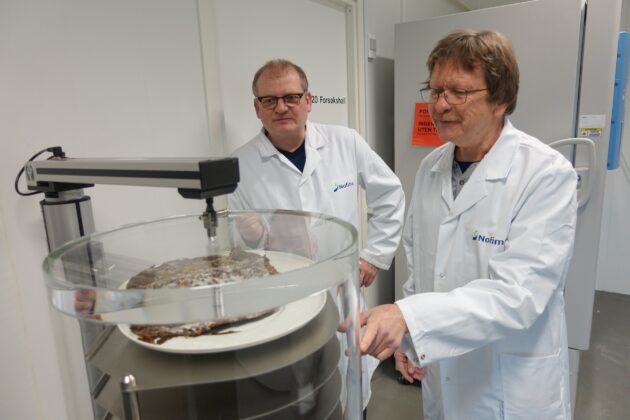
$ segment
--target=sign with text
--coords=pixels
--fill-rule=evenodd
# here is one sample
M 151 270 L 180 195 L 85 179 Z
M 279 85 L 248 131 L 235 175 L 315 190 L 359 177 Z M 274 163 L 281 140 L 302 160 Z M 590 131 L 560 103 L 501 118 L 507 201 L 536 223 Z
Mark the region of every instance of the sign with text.
M 428 112 L 428 105 L 425 103 L 415 103 L 414 124 L 412 130 L 412 135 L 411 144 L 414 146 L 439 146 L 445 143 L 439 136 Z

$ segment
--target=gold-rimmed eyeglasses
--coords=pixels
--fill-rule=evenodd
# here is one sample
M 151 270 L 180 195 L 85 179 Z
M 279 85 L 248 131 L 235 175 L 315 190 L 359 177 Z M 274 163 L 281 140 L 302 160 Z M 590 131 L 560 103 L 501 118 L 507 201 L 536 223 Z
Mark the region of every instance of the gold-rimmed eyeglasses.
M 420 92 L 423 101 L 432 104 L 437 102 L 441 95 L 447 103 L 451 105 L 458 105 L 466 102 L 468 95 L 474 93 L 488 90 L 487 88 L 479 89 L 470 89 L 448 88 L 445 89 L 441 88 L 434 88 L 426 87 L 428 88 L 421 89 Z
M 287 107 L 292 107 L 297 105 L 306 92 L 300 93 L 293 93 L 285 95 L 280 97 L 276 96 L 260 96 L 256 98 L 264 109 L 274 109 L 277 105 L 279 100 L 282 100 Z

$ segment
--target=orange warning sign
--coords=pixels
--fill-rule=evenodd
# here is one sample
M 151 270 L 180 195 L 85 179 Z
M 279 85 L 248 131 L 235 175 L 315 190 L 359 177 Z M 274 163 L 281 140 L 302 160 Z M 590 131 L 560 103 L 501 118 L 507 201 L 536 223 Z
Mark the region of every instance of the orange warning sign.
M 412 130 L 412 135 L 411 144 L 414 146 L 439 146 L 445 143 L 439 136 L 428 112 L 428 105 L 425 103 L 415 103 L 414 124 Z

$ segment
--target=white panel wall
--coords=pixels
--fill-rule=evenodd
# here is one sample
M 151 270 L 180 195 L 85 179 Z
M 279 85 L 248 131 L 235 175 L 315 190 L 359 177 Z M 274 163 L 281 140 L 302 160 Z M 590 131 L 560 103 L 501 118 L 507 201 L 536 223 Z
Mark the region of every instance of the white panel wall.
M 219 73 L 225 122 L 227 153 L 231 152 L 257 134 L 262 125 L 255 115 L 251 85 L 252 79 L 257 69 L 270 59 L 283 58 L 293 61 L 304 69 L 309 79 L 309 88 L 314 96 L 339 97 L 346 98 L 346 104 L 333 104 L 315 103 L 309 118 L 313 121 L 344 125 L 348 123 L 348 101 L 345 9 L 336 6 L 308 0 L 266 0 L 262 2 L 255 0 L 214 0 L 214 6 Z
M 598 262 L 598 271 L 597 290 L 626 294 L 630 295 L 630 256 L 630 247 L 627 242 L 630 237 L 630 219 L 627 214 L 630 207 L 630 102 L 626 95 L 626 110 L 622 149 L 622 158 L 618 169 L 606 173 L 606 187 L 602 220 L 602 226 Z M 630 1 L 624 0 L 622 4 L 622 10 L 620 27 L 622 31 L 630 31 Z
M 526 0 L 457 0 L 458 3 L 466 5 L 472 10 L 479 9 L 494 7 L 517 3 L 525 1 Z
M 365 18 L 366 46 L 367 44 L 367 34 L 375 35 L 377 47 L 376 53 L 377 57 L 394 60 L 394 25 L 401 22 L 403 0 L 394 1 L 392 0 L 365 0 L 364 10 Z M 371 71 L 369 61 L 366 73 Z M 370 100 L 370 90 L 368 87 L 368 104 Z
M 400 23 L 413 21 L 433 17 L 446 15 L 466 11 L 472 9 L 465 0 L 402 0 L 402 14 Z
M 412 21 L 430 17 L 462 12 L 468 10 L 465 0 L 364 0 L 365 18 L 365 33 L 375 35 L 377 40 L 377 56 L 383 58 L 394 59 L 394 24 Z M 505 2 L 511 0 L 494 0 L 498 2 Z M 489 0 L 476 0 L 480 2 Z
M 38 150 L 54 145 L 62 145 L 69 155 L 78 157 L 135 156 L 201 156 L 210 154 L 195 0 L 170 1 L 166 0 L 106 1 L 84 0 L 3 0 L 0 5 L 0 142 L 2 149 L 0 156 L 0 303 L 0 329 L 4 332 L 0 352 L 0 419 L 72 419 L 64 403 L 61 384 L 63 375 L 58 366 L 46 294 L 40 264 L 47 252 L 38 197 L 21 198 L 13 190 L 13 180 L 21 164 Z M 200 203 L 181 199 L 175 191 L 143 188 L 98 186 L 86 192 L 92 196 L 97 228 L 102 230 L 125 223 L 179 213 L 198 212 L 202 207 Z

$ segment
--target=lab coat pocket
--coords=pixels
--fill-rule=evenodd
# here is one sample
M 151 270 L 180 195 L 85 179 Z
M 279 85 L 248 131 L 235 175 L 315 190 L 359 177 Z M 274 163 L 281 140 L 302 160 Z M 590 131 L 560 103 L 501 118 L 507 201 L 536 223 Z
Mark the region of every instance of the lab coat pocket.
M 520 419 L 545 420 L 565 419 L 564 407 L 562 391 L 562 365 L 559 354 L 541 357 L 531 357 L 508 354 L 501 354 L 502 381 L 504 394 L 504 419 L 509 420 Z

